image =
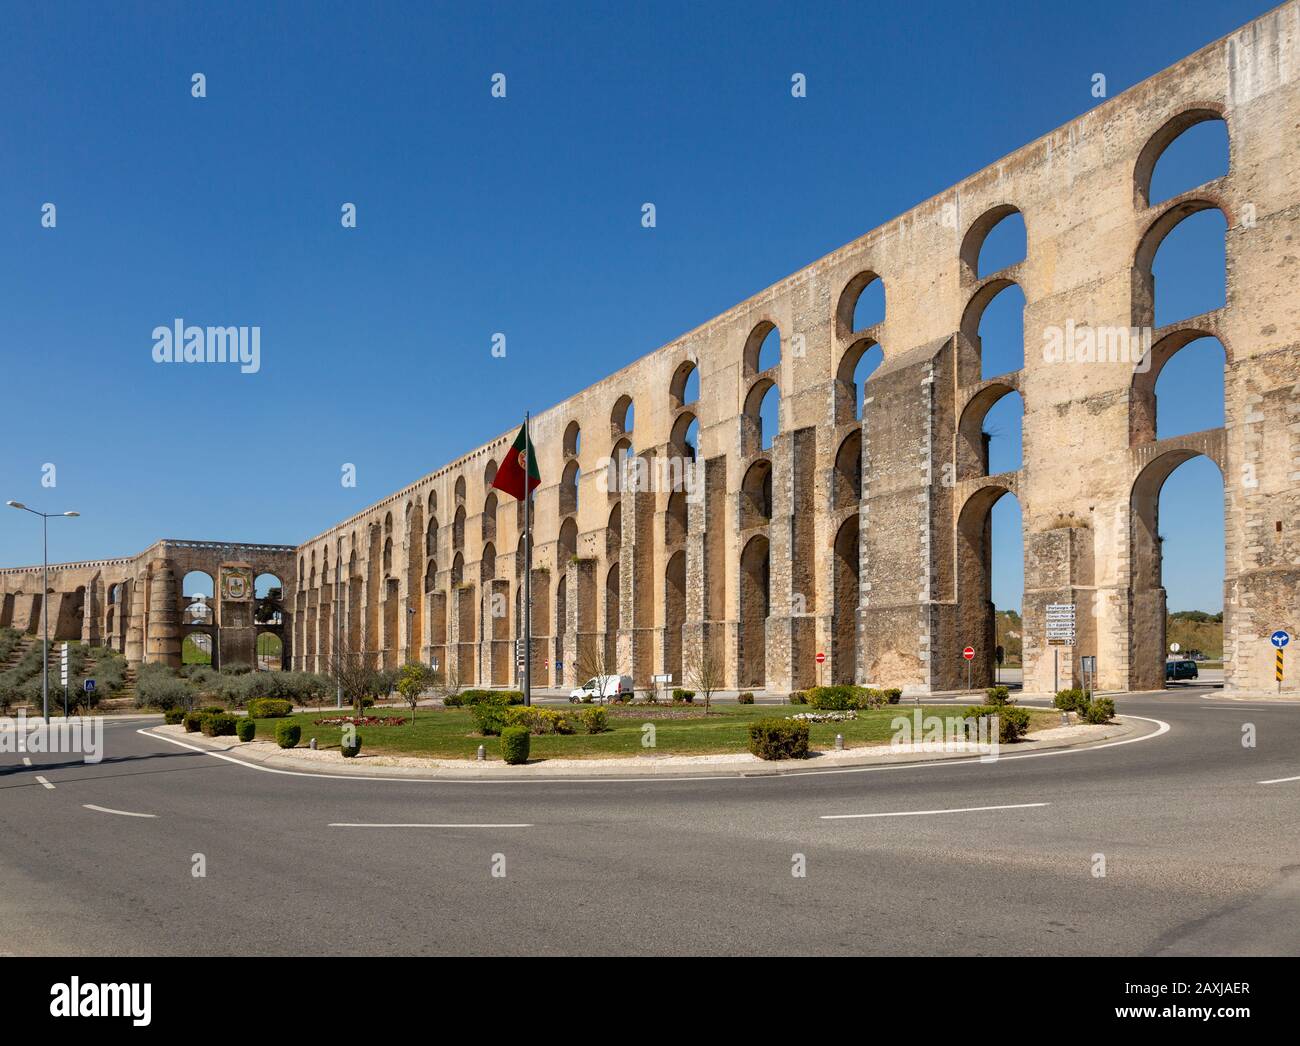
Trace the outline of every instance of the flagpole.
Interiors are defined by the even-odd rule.
[[[529,427],[529,413],[526,411],[524,422],[524,448],[523,453],[524,507],[524,657],[523,697],[525,706],[531,706],[531,564],[532,554],[530,518],[531,487],[529,465],[531,454]]]

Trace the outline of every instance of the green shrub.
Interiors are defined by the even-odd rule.
[[[891,703],[887,691],[873,688],[854,687],[853,689],[858,692],[856,708],[861,709],[881,709]]]
[[[175,708],[164,711],[164,722],[168,725],[177,725],[181,723],[186,714],[183,709]]]
[[[585,710],[581,713],[583,724],[588,734],[598,734],[604,732],[607,728],[608,715],[605,709],[600,707],[592,707]]]
[[[236,735],[241,742],[249,742],[254,739],[256,732],[256,723],[254,719],[250,717],[242,717],[238,719],[236,726]]]
[[[462,707],[465,703],[462,694],[445,694],[442,699],[444,707],[450,708],[455,707]]]
[[[212,737],[225,736],[234,736],[236,728],[236,716],[225,712],[203,714],[201,718],[201,729],[204,735]]]
[[[1086,704],[1086,698],[1083,690],[1078,688],[1071,688],[1058,691],[1054,699],[1054,706],[1063,711],[1073,711],[1080,712]]]
[[[263,698],[252,698],[247,703],[247,710],[250,717],[257,718],[281,718],[289,716],[293,710],[293,701],[286,699],[265,697]]]
[[[501,721],[503,726],[522,726],[537,734],[571,734],[575,732],[567,714],[551,709],[535,706],[521,706],[502,709]]]
[[[673,700],[677,702],[692,703],[695,695],[695,691],[676,687],[673,691]]]
[[[351,745],[347,743],[346,736],[341,745],[341,751],[344,758],[355,758],[360,752],[362,745],[362,737],[354,731],[352,731]]]
[[[1005,706],[1012,703],[1008,686],[999,686],[986,688],[986,704],[992,706]]]
[[[276,724],[276,741],[280,748],[294,748],[298,743],[301,737],[301,727],[298,723],[291,721],[284,721]]]
[[[1105,697],[1098,697],[1088,703],[1081,713],[1081,717],[1091,724],[1103,724],[1111,721],[1115,714],[1115,705],[1113,699]]]
[[[193,709],[201,714],[205,715],[221,713],[226,711],[226,707],[219,705],[206,705]]]
[[[789,698],[790,704],[806,705],[808,699],[805,691],[795,691],[790,693]]]
[[[462,704],[472,706],[481,703],[486,703],[504,705],[523,705],[523,691],[506,691],[475,689],[462,691],[460,696]]]
[[[997,718],[999,734],[999,743],[1005,744],[1013,743],[1027,732],[1030,720],[1029,710],[1012,705],[1000,706],[985,705],[968,707],[962,713],[963,717],[977,719],[987,716]]]
[[[198,732],[201,728],[204,715],[198,712],[189,712],[183,714],[182,721],[184,728],[187,733]]]
[[[902,692],[901,688],[887,688],[883,691],[889,704],[898,704],[901,699]]]
[[[501,730],[500,744],[503,757],[506,763],[512,765],[520,765],[526,763],[529,757],[530,747],[530,734],[527,728],[522,726],[508,726]]]
[[[814,709],[832,711],[843,711],[856,708],[858,704],[857,688],[847,685],[813,687],[805,691],[806,703]]]
[[[805,723],[783,718],[765,718],[751,723],[748,728],[750,751],[759,758],[766,760],[800,759],[807,758],[809,743],[809,725]]]
[[[500,734],[503,727],[507,725],[506,718],[507,705],[486,701],[479,701],[470,705],[470,711],[479,733],[485,736],[491,736]]]
[[[743,692],[738,695],[738,703],[742,705],[752,705],[754,702],[754,696],[752,692]]]
[[[136,706],[142,708],[151,707],[165,711],[170,708],[189,707],[195,694],[195,688],[187,681],[173,674],[163,666],[141,665],[142,670],[137,683]],[[143,671],[147,668],[162,669],[162,671]]]
[[[252,666],[246,663],[238,662],[232,662],[227,664],[223,664],[220,670],[221,674],[226,675],[237,675],[250,673],[252,670]]]

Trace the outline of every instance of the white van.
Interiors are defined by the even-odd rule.
[[[603,703],[613,699],[632,698],[634,691],[632,677],[625,675],[606,675],[592,678],[570,693],[569,701],[573,703],[588,701]]]

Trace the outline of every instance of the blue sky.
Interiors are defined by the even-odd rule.
[[[52,510],[79,509],[83,518],[52,524],[55,560],[135,553],[160,536],[296,543],[511,426],[525,407],[541,410],[1093,106],[1091,75],[1104,72],[1111,96],[1268,9],[1264,2],[1099,3],[1077,4],[391,4],[5,5],[0,57],[0,276],[4,305],[0,337],[7,411],[0,494]],[[194,323],[261,326],[262,370],[154,365],[151,330],[180,317]],[[1221,526],[1216,513],[1165,511],[1168,552],[1196,565],[1194,576],[1170,578],[1170,605],[1220,607]],[[0,514],[0,564],[40,560],[35,520]],[[996,602],[1019,605],[1019,540],[1009,541],[1003,501],[998,530]],[[1174,477],[1166,495],[1194,508],[1204,487],[1182,482],[1190,463]],[[1180,417],[1190,423],[1216,407],[1181,402],[1205,383],[1181,378]],[[808,75],[808,98],[790,98],[791,73]],[[358,205],[358,228],[340,228],[342,203]],[[491,99],[489,78],[506,73],[507,100]],[[57,229],[40,228],[43,203],[57,205]],[[656,203],[657,228],[639,226],[644,201]],[[356,488],[340,486],[341,463],[357,465]],[[492,358],[490,337],[507,333],[507,357]],[[206,75],[207,98],[190,97],[193,73]],[[43,463],[57,465],[57,488],[41,487]]]

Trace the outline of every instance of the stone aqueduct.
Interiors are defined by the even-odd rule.
[[[49,565],[48,609],[42,606],[42,566],[0,569],[0,625],[39,635],[47,612],[51,639],[80,641],[109,647],[124,654],[129,663],[154,662],[180,666],[183,637],[195,633],[211,636],[214,664],[238,662],[252,666],[258,635],[265,632],[278,636],[285,651],[284,583],[281,599],[257,598],[254,584],[259,575],[291,580],[293,576],[295,547],[285,546],[162,539],[135,557]],[[211,598],[200,602],[182,599],[181,581],[192,572],[206,573],[214,583]]]
[[[1226,685],[1243,692],[1274,690],[1271,629],[1300,625],[1300,89],[1300,6],[1289,2],[532,419],[543,482],[534,501],[534,685],[570,685],[594,657],[642,682],[663,671],[680,680],[707,647],[722,664],[726,686],[790,690],[828,679],[901,686],[920,692],[964,686],[963,645],[975,647],[975,680],[993,675],[989,510],[1010,493],[1023,509],[1025,690],[1040,693],[1072,681],[1080,655],[1095,655],[1102,689],[1153,689],[1163,686],[1165,599],[1157,515],[1161,485],[1175,467],[1197,454],[1212,458],[1224,476]],[[183,617],[175,582],[198,563],[212,574],[266,569],[285,579],[283,628],[293,667],[326,671],[333,648],[374,651],[389,666],[419,657],[481,686],[513,683],[523,564],[520,506],[488,488],[514,429],[292,549],[163,541],[135,559],[58,566],[52,584],[59,634],[110,642],[132,658],[178,663]],[[1214,208],[1226,219],[1226,306],[1152,330],[1149,369],[1126,360],[1047,361],[1040,339],[1049,328],[1153,328],[1158,293],[1151,266],[1160,243],[1185,217]],[[1156,438],[1155,378],[1173,353],[1206,336],[1224,346],[1225,426],[1172,440]],[[1155,161],[1181,132],[1202,121],[1223,121],[1230,145],[1228,174],[1153,206],[1147,196]],[[979,319],[993,296],[1014,283],[1024,293],[1024,367],[983,378]],[[983,420],[992,404],[1014,391],[1024,399],[1022,466],[990,476]],[[699,464],[693,492],[609,483],[606,462],[631,456],[651,464],[688,459]],[[983,240],[1003,217],[1019,212],[1026,228],[1026,259],[985,276],[978,267]],[[220,655],[251,661],[251,603],[217,596]],[[0,573],[5,623],[34,627],[31,569]],[[1058,663],[1044,636],[1047,604],[1076,603],[1079,636]],[[857,297],[877,280],[885,287],[884,321],[855,330]],[[758,404],[771,386],[779,392],[779,433],[762,438]],[[884,359],[860,391],[852,382],[858,358],[877,345]],[[780,362],[759,370],[759,345],[776,329]],[[1293,657],[1283,689],[1300,689]],[[700,393],[684,401],[692,370]]]

